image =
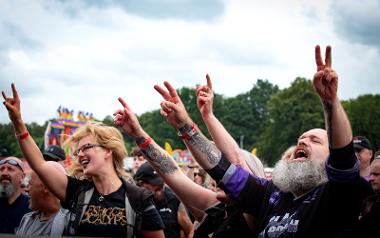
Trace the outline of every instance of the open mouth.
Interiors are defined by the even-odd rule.
[[[294,160],[304,160],[308,159],[308,157],[309,155],[307,150],[303,148],[297,148],[294,155]]]
[[[90,162],[90,160],[86,158],[84,158],[80,160],[80,165],[84,168],[88,167],[87,166]]]

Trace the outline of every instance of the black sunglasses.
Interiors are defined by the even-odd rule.
[[[4,160],[0,160],[0,165],[3,165],[7,163],[11,165],[19,167],[22,171],[23,173],[24,171],[23,167],[17,160],[11,159],[2,159]]]

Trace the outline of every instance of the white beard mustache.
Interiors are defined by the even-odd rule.
[[[324,165],[324,163],[319,164],[311,160],[303,161],[290,161],[280,160],[276,165],[273,171],[272,176],[272,180],[275,186],[276,186],[283,192],[291,192],[295,194],[301,193],[316,187],[319,185],[328,181]]]
[[[0,197],[8,198],[13,194],[14,190],[14,187],[11,183],[7,185],[0,184]]]

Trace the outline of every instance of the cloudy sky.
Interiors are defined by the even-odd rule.
[[[288,87],[297,76],[311,78],[315,71],[314,46],[319,43],[323,48],[330,43],[333,48],[333,66],[340,76],[339,95],[341,99],[355,98],[359,95],[380,93],[380,0],[347,0],[343,1],[323,0],[314,1],[300,0],[245,0],[130,0],[126,1],[106,0],[93,1],[89,0],[66,1],[60,0],[0,0],[0,88],[10,95],[10,82],[15,82],[21,96],[24,121],[41,123],[56,116],[56,109],[61,105],[75,111],[83,110],[93,113],[96,118],[102,119],[120,107],[116,97],[123,97],[137,114],[158,109],[161,98],[152,87],[168,79],[176,88],[193,86],[205,83],[205,74],[209,73],[212,77],[215,91],[229,97],[248,91],[258,79],[267,79],[281,88]],[[0,111],[0,123],[9,123],[7,111],[3,107]]]

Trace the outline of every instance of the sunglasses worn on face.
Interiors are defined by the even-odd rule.
[[[95,147],[103,147],[102,145],[98,144],[92,144],[88,143],[90,144],[86,144],[79,148],[75,151],[74,150],[73,156],[76,157],[77,157],[80,152],[82,151],[84,153],[88,150]]]
[[[23,166],[17,161],[13,159],[10,159],[6,160],[8,159],[4,159],[0,161],[0,165],[6,164],[7,163],[11,165],[19,167],[22,171],[24,171],[23,168]]]

